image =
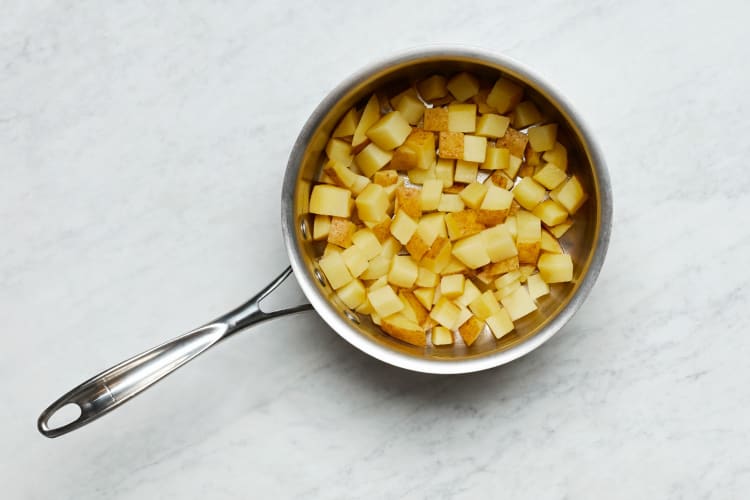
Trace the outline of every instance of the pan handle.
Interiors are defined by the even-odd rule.
[[[271,312],[263,312],[260,307],[260,301],[269,295],[293,272],[289,267],[272,282],[247,302],[230,312],[209,323],[120,363],[98,374],[62,396],[43,411],[38,420],[38,430],[45,436],[51,438],[57,437],[84,426],[121,405],[232,334],[250,326],[276,317],[312,309],[310,303]],[[74,421],[52,428],[48,420],[59,410],[72,404],[78,407],[80,414]]]

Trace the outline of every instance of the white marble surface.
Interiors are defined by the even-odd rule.
[[[743,498],[750,492],[750,267],[750,195],[749,9],[746,2],[589,2],[575,1],[390,3],[294,2],[119,2],[5,1],[0,18],[0,319],[4,331],[0,360],[0,497],[9,499],[210,498],[437,498],[632,499]],[[279,227],[279,193],[286,157],[302,123],[326,92],[356,67],[399,49],[432,42],[474,44],[516,57],[550,78],[569,96],[597,134],[609,162],[616,201],[615,226],[608,261],[589,300],[561,334],[521,361],[472,376],[440,377],[407,373],[372,360],[343,342],[313,314],[270,322],[228,342],[112,415],[64,438],[49,441],[35,432],[35,417],[48,402],[95,372],[208,319],[245,299],[287,264]]]

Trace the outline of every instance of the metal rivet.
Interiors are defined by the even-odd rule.
[[[300,230],[304,238],[307,239],[308,237],[307,223],[305,219],[302,219],[300,223]]]
[[[321,285],[326,286],[326,282],[325,279],[319,269],[314,269],[314,274],[315,276],[321,284]]]
[[[352,312],[346,309],[345,314],[350,321],[354,322],[352,323],[358,324],[360,323],[359,318],[357,315]]]

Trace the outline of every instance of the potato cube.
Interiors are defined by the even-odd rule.
[[[358,176],[346,166],[338,160],[332,159],[324,166],[323,173],[336,185],[350,189]]]
[[[390,229],[391,234],[403,245],[407,244],[414,234],[418,226],[417,222],[413,219],[403,210],[399,209],[391,222]]]
[[[310,196],[309,209],[310,213],[322,215],[328,215],[342,217],[349,217],[351,213],[351,192],[346,189],[334,186],[319,184],[314,187]]]
[[[483,293],[469,304],[469,308],[472,313],[481,320],[485,320],[497,312],[501,311],[501,308],[495,296],[488,290]]]
[[[563,249],[556,238],[546,230],[542,229],[541,246],[541,251],[546,252],[560,254],[558,253],[563,253]]]
[[[501,299],[502,305],[508,313],[512,321],[516,321],[538,309],[534,301],[530,296],[525,287],[520,286],[511,294]]]
[[[386,317],[396,313],[402,310],[404,305],[392,288],[388,284],[382,287],[374,290],[368,290],[367,297],[370,303],[377,314],[382,317]]]
[[[371,221],[363,220],[365,226],[373,231],[373,233],[381,244],[390,238],[390,231],[389,231],[391,220],[386,214],[382,221],[376,223]]]
[[[509,162],[509,167],[503,171],[511,178],[515,178],[518,173],[521,166],[523,162],[522,159],[511,154]]]
[[[448,106],[448,130],[451,132],[474,132],[476,128],[476,104],[469,104],[453,103]]]
[[[338,217],[332,217],[331,220],[327,241],[340,247],[347,248],[351,246],[352,242],[352,236],[356,230],[356,225],[352,223],[349,219]]]
[[[540,152],[551,150],[554,146],[556,142],[557,131],[558,125],[553,123],[545,125],[532,127],[528,131],[529,142],[535,151]]]
[[[528,210],[533,210],[546,197],[547,193],[543,186],[539,184],[530,177],[523,177],[519,183],[515,185],[512,191],[515,199],[520,205]]]
[[[510,190],[514,185],[514,181],[508,177],[506,173],[501,171],[494,171],[485,181],[485,183],[491,183],[498,187],[506,190]]]
[[[366,135],[367,130],[379,120],[380,116],[380,104],[376,95],[373,94],[369,99],[363,111],[359,121],[353,134],[352,147],[355,148],[365,142],[367,138]]]
[[[483,268],[483,272],[487,274],[488,277],[495,276],[513,271],[519,270],[520,264],[517,255],[496,262],[494,262]]]
[[[368,261],[379,255],[382,249],[382,246],[372,230],[368,228],[361,228],[352,235],[352,243],[363,252],[363,254]]]
[[[330,253],[341,253],[344,249],[334,244],[328,243],[327,243],[324,249],[323,256],[327,255]]]
[[[457,274],[461,273],[462,274],[470,270],[464,264],[455,257],[451,257],[451,258],[448,264],[441,272],[442,275]]]
[[[365,176],[370,177],[376,172],[390,162],[393,156],[393,152],[383,150],[374,143],[370,143],[361,151],[355,156],[355,163]]]
[[[505,223],[503,224],[514,239],[515,240],[517,236],[517,223],[515,215],[507,217]]]
[[[539,166],[541,163],[541,154],[533,150],[533,148],[528,144],[525,150],[525,163],[530,166],[535,167]]]
[[[409,288],[413,286],[416,281],[418,274],[418,267],[416,262],[411,257],[404,255],[398,255],[393,257],[388,275],[388,282],[396,286],[403,288]]]
[[[425,101],[431,101],[442,98],[448,95],[448,91],[445,77],[441,75],[433,75],[418,83],[417,88],[420,94]]]
[[[320,240],[327,239],[328,234],[330,229],[330,223],[331,219],[330,216],[324,215],[315,215],[313,223],[313,240]]]
[[[351,246],[342,252],[342,256],[348,269],[354,278],[359,277],[369,266],[369,262],[363,250],[356,246]]]
[[[355,279],[337,291],[337,295],[348,308],[355,309],[365,302],[366,298],[366,291],[362,281]]]
[[[437,161],[435,168],[435,176],[443,182],[443,187],[447,188],[452,186],[454,182],[454,175],[455,161],[451,159],[444,159],[442,158]]]
[[[442,194],[443,184],[442,180],[434,179],[430,179],[425,181],[420,192],[420,207],[421,211],[428,211],[435,210],[439,207],[440,199]]]
[[[476,162],[480,163],[485,161],[487,146],[487,138],[471,135],[464,135],[463,160],[469,162]]]
[[[442,296],[452,299],[456,298],[462,295],[464,290],[464,283],[465,279],[462,274],[451,274],[453,275],[443,276],[440,282],[440,289]]]
[[[480,233],[465,238],[456,242],[453,246],[452,253],[459,260],[471,269],[475,269],[487,264],[490,260],[487,250],[484,236]]]
[[[381,255],[383,255],[390,259],[391,258],[399,253],[402,247],[400,243],[396,239],[389,235],[382,243]]]
[[[514,329],[514,325],[506,309],[501,309],[500,311],[496,312],[486,319],[486,322],[490,330],[498,341],[500,339],[504,336],[509,333]]]
[[[573,224],[573,219],[569,219],[562,223],[550,228],[552,235],[559,239],[568,231]]]
[[[409,89],[409,93],[408,93],[398,100],[394,107],[396,111],[400,112],[410,125],[416,125],[421,120],[425,110],[425,106],[418,98],[414,89]]]
[[[510,207],[514,198],[512,193],[509,191],[496,186],[493,184],[489,184],[485,195],[479,208],[483,210],[502,210],[507,211]]]
[[[488,191],[488,187],[483,184],[475,182],[472,182],[465,187],[459,194],[466,206],[476,209],[480,207]]]
[[[373,291],[384,286],[388,285],[387,274],[369,282],[367,287],[367,291]]]
[[[468,184],[476,181],[479,168],[478,163],[461,160],[457,160],[454,175],[454,181]]]
[[[504,136],[509,124],[510,120],[508,117],[491,113],[489,114],[485,114],[480,117],[477,122],[475,134],[478,136],[493,138],[499,138]]]
[[[407,170],[416,169],[418,161],[417,152],[413,147],[407,144],[405,144],[394,150],[389,167],[395,170]]]
[[[426,131],[439,132],[449,132],[449,115],[448,108],[444,107],[436,107],[434,108],[429,108],[424,110],[424,117],[423,126]]]
[[[446,237],[447,233],[444,220],[444,213],[437,213],[427,214],[419,220],[416,233],[426,244],[431,245],[438,236]]]
[[[358,196],[370,183],[370,179],[364,176],[360,175],[354,175],[353,183],[349,188],[353,195]]]
[[[458,212],[464,210],[465,206],[463,201],[458,194],[451,194],[443,193],[441,196],[440,202],[438,206],[438,211],[443,212]]]
[[[525,264],[522,266],[520,266],[518,270],[521,276],[519,280],[522,283],[526,282],[528,277],[536,272],[536,265],[530,264]]]
[[[567,254],[557,254],[545,253],[540,256],[537,264],[541,278],[547,283],[553,283],[570,282],[573,278],[573,264],[571,256]]]
[[[497,170],[506,169],[509,167],[510,157],[510,151],[506,148],[501,148],[490,146],[488,146],[486,150],[486,154],[484,162],[482,166],[483,169],[492,170]]]
[[[491,89],[488,87],[482,88],[480,85],[480,88],[476,95],[471,98],[471,101],[477,104],[477,109],[479,113],[484,114],[494,113],[496,110],[492,107],[487,104],[486,99]]]
[[[543,221],[548,226],[554,226],[563,222],[567,219],[568,215],[567,211],[555,201],[551,200],[545,200],[533,209],[532,213]]]
[[[339,123],[331,136],[336,138],[353,136],[358,122],[359,122],[359,114],[356,108],[351,108],[344,116]]]
[[[477,222],[477,211],[473,210],[464,210],[457,212],[449,213],[445,215],[445,225],[447,229],[448,235],[451,240],[455,240],[476,234],[485,229],[484,225]]]
[[[453,334],[451,330],[442,326],[436,326],[432,328],[431,335],[432,344],[436,346],[451,345],[454,343]]]
[[[345,167],[351,164],[353,156],[352,155],[352,147],[348,142],[334,138],[329,140],[325,150],[326,154],[329,159],[340,163]]]
[[[587,196],[580,182],[576,176],[573,176],[566,182],[550,193],[550,197],[564,207],[571,215],[576,213],[587,199]]]
[[[495,287],[499,289],[512,284],[515,282],[520,282],[522,276],[519,270],[515,270],[507,273],[503,275],[496,279],[494,283]]]
[[[459,101],[465,101],[476,95],[479,90],[479,82],[475,76],[469,73],[462,72],[453,76],[448,82],[446,86],[449,92]]]
[[[448,159],[463,159],[464,138],[464,134],[460,132],[443,132],[441,131],[439,135],[438,156]]]
[[[414,290],[414,295],[425,308],[428,311],[432,308],[435,290],[435,287],[421,287]]]
[[[446,237],[438,236],[431,246],[429,251],[425,254],[420,262],[420,265],[436,273],[440,273],[449,263],[451,259],[452,244]]]
[[[397,171],[390,169],[376,171],[372,179],[374,183],[385,187],[386,186],[392,185],[397,183],[399,178]]]
[[[399,292],[399,297],[403,300],[405,299],[408,304],[410,309],[413,310],[416,317],[416,321],[419,325],[423,325],[428,318],[428,309],[426,309],[411,291],[403,290]]]
[[[532,214],[521,210],[516,216],[517,228],[516,245],[518,249],[519,262],[522,264],[535,264],[538,258],[541,246],[541,222],[539,218]]]
[[[411,320],[401,313],[391,315],[387,317],[382,317],[380,327],[391,336],[406,343],[421,347],[426,346],[426,339],[424,330],[415,322]]]
[[[513,238],[505,225],[498,225],[493,227],[486,229],[481,233],[484,239],[484,243],[486,250],[491,262],[499,262],[515,256],[518,254],[517,248]]]
[[[533,175],[533,179],[547,189],[554,189],[567,179],[566,172],[552,163],[547,163]]]
[[[396,191],[399,209],[403,210],[406,214],[415,219],[419,219],[422,215],[421,206],[421,189],[403,186],[399,186]]]
[[[403,145],[394,151],[393,157],[391,161],[391,167],[397,170],[406,170],[419,169],[426,170],[431,168],[435,163],[436,158],[435,147],[435,135],[431,132],[420,129],[414,129],[410,134]]]
[[[550,163],[554,164],[564,171],[566,171],[568,164],[567,149],[560,142],[556,142],[554,146],[551,150],[546,151],[542,156],[544,160]]]
[[[509,149],[511,154],[519,158],[523,158],[527,144],[529,139],[527,135],[522,133],[511,127],[508,127],[504,135],[496,140],[496,147],[503,147]]]
[[[363,221],[368,221],[376,223],[382,222],[387,216],[387,212],[389,205],[388,195],[383,187],[377,184],[371,183],[358,195],[355,201],[357,210],[358,217]]]
[[[390,268],[391,258],[383,255],[380,255],[369,261],[367,269],[358,277],[361,279],[368,280],[377,279],[386,276]]]
[[[461,312],[459,307],[457,306],[446,297],[441,297],[435,306],[431,311],[429,317],[435,320],[442,326],[449,329],[453,329],[458,321]]]
[[[353,278],[346,265],[341,253],[335,252],[331,252],[320,259],[319,264],[329,283],[335,290],[341,288],[353,280]]]
[[[439,285],[439,278],[438,274],[430,270],[423,267],[419,267],[418,272],[418,276],[416,282],[416,286],[421,287],[433,288]]]
[[[485,323],[474,316],[470,316],[459,328],[459,333],[467,346],[471,346],[482,332],[484,328]]]
[[[543,280],[540,274],[535,274],[527,277],[527,285],[530,297],[536,299],[543,296],[548,295],[550,291],[548,284]]]
[[[456,298],[454,302],[460,306],[466,307],[477,298],[482,295],[480,291],[473,282],[469,279],[465,279],[463,292],[460,296]]]
[[[521,129],[540,122],[543,118],[541,113],[533,102],[528,100],[519,103],[514,109],[513,120],[513,127],[517,129]]]
[[[506,113],[511,110],[521,101],[523,94],[523,88],[505,77],[501,77],[496,82],[487,97],[487,104],[495,109],[500,113]]]

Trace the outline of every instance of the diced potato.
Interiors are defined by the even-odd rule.
[[[485,320],[497,312],[501,311],[501,308],[495,296],[488,290],[483,293],[469,304],[469,308],[472,313],[481,320]]]
[[[460,296],[456,298],[454,302],[460,306],[466,307],[477,298],[482,295],[480,291],[473,282],[469,279],[465,279],[464,284],[464,288],[463,292]]]
[[[455,240],[476,234],[485,229],[484,225],[477,222],[477,211],[473,210],[464,210],[457,212],[449,213],[445,215],[445,225],[447,229],[448,235],[451,240]]]
[[[443,276],[440,282],[440,289],[442,296],[453,299],[463,295],[465,278],[462,274],[451,274],[453,275]]]
[[[463,264],[463,263],[454,257],[451,258],[448,264],[441,272],[442,275],[456,274],[460,273],[462,274],[470,270]]]
[[[420,194],[420,207],[421,211],[430,211],[435,210],[439,207],[440,199],[442,194],[443,184],[442,180],[434,179],[430,179],[424,181]]]
[[[393,106],[395,110],[400,112],[405,119],[412,125],[416,125],[421,119],[425,110],[425,106],[419,99],[416,92],[412,87],[405,92],[401,96],[397,101],[395,101]]]
[[[359,114],[356,108],[351,108],[341,120],[332,134],[332,137],[336,138],[353,136],[355,130],[360,118]]]
[[[422,287],[414,290],[414,295],[420,302],[428,311],[432,308],[435,291],[435,287]]]
[[[541,239],[541,249],[543,252],[556,253],[563,253],[563,250],[556,238],[546,230],[543,229]]]
[[[416,232],[410,239],[405,246],[408,252],[417,263],[424,255],[429,249],[429,246]]]
[[[402,314],[394,314],[387,317],[382,317],[380,326],[384,331],[393,337],[410,344],[420,347],[426,346],[426,338],[424,330],[415,322],[409,319]]]
[[[396,191],[399,208],[402,210],[408,215],[414,219],[418,219],[422,216],[421,203],[421,196],[420,189],[403,186],[399,186]]]
[[[326,147],[325,152],[329,159],[339,162],[344,166],[348,166],[352,161],[352,148],[349,143],[340,139],[330,139]]]
[[[529,293],[532,299],[536,299],[543,296],[548,295],[550,291],[548,284],[543,280],[540,274],[535,274],[527,277],[527,285]]]
[[[508,127],[504,135],[496,140],[496,147],[503,147],[510,150],[511,155],[518,157],[519,159],[523,158],[527,143],[529,139],[527,135],[522,133],[511,127]]]
[[[559,254],[543,253],[539,258],[537,265],[539,269],[539,273],[542,279],[547,283],[559,283],[572,281],[573,277],[573,265],[571,256],[567,254]]]
[[[521,158],[518,157],[511,154],[508,168],[503,171],[511,178],[515,178],[523,162]]]
[[[425,101],[431,101],[442,98],[448,95],[448,91],[445,77],[441,75],[433,75],[418,83],[417,88],[420,94]]]
[[[390,162],[393,156],[393,152],[384,150],[372,143],[364,147],[365,148],[355,156],[355,163],[365,176],[370,177],[376,172]]]
[[[446,86],[450,93],[459,101],[465,101],[476,95],[479,90],[479,82],[475,76],[467,72],[463,72],[455,75],[449,80]]]
[[[344,249],[334,244],[328,243],[327,243],[324,249],[323,256],[327,255],[330,253],[341,253]]]
[[[417,222],[406,214],[403,210],[399,210],[394,217],[389,228],[391,233],[403,246],[407,243],[415,233],[418,226]]]
[[[545,125],[533,127],[528,130],[528,136],[530,145],[535,151],[540,152],[551,150],[556,143],[557,131],[558,125],[553,123]]]
[[[520,281],[516,280],[505,286],[498,288],[494,294],[499,301],[515,292],[521,285]]]
[[[435,165],[434,165],[424,170],[416,168],[407,170],[407,173],[409,180],[412,184],[424,184],[427,180],[436,179],[435,169]]]
[[[391,163],[392,168],[399,170],[410,170],[415,168],[425,170],[429,169],[434,165],[436,160],[435,143],[435,135],[431,132],[415,128],[411,132],[402,146],[395,151]]]
[[[483,210],[502,210],[507,211],[510,207],[514,198],[512,193],[493,184],[489,184],[485,195],[479,208]]]
[[[351,246],[352,242],[352,237],[357,228],[356,225],[346,218],[338,217],[332,217],[331,220],[327,242],[337,245],[343,248],[347,248]]]
[[[383,186],[387,186],[392,185],[397,183],[399,178],[397,170],[388,169],[376,171],[373,177],[373,183]]]
[[[419,325],[423,325],[425,321],[428,317],[429,310],[425,308],[412,292],[407,290],[403,290],[399,292],[401,300],[405,299],[409,305],[410,309],[414,311],[416,317],[416,321]]]
[[[475,134],[478,136],[493,138],[499,138],[504,136],[509,124],[510,120],[508,117],[491,113],[482,115],[477,122]]]
[[[539,218],[532,214],[521,210],[516,216],[517,228],[516,245],[518,249],[519,262],[522,264],[535,264],[538,258],[541,246],[541,222]]]
[[[520,271],[516,270],[507,273],[503,275],[496,279],[494,283],[495,287],[499,289],[512,284],[515,282],[520,282],[521,276]]]
[[[538,167],[541,163],[541,154],[537,152],[528,144],[525,150],[525,163],[533,167]]]
[[[521,101],[523,94],[523,88],[505,77],[501,77],[496,82],[487,97],[487,104],[501,113],[506,113],[511,110]]]
[[[367,294],[367,298],[372,306],[376,313],[382,317],[386,317],[396,313],[402,310],[404,306],[402,302],[391,287],[392,286],[386,285],[382,287],[374,290],[368,290]]]
[[[567,179],[566,172],[552,163],[547,163],[538,171],[533,175],[533,179],[547,189],[554,189]]]
[[[485,181],[485,183],[491,183],[501,188],[506,190],[510,190],[513,186],[514,182],[505,172],[501,171],[494,171]]]
[[[520,264],[517,255],[490,264],[483,269],[483,272],[489,277],[496,276],[510,272],[519,270]]]
[[[480,163],[485,161],[487,146],[487,138],[471,135],[464,135],[463,160],[469,162],[476,162]]]
[[[436,273],[440,273],[447,266],[451,259],[452,246],[450,241],[447,237],[438,236],[431,246],[429,251],[425,254],[420,262],[420,265]]]
[[[532,101],[522,101],[514,108],[513,123],[513,127],[517,129],[521,129],[539,122],[542,121],[542,115],[536,106]]]
[[[416,281],[418,274],[418,267],[416,262],[411,257],[404,255],[398,255],[393,257],[390,269],[388,275],[388,282],[396,286],[403,288],[409,288],[413,286]]]
[[[351,213],[351,192],[346,189],[329,185],[320,184],[314,186],[310,197],[309,210],[313,214],[337,216],[340,217],[349,217]]]
[[[531,275],[536,271],[536,264],[525,264],[522,266],[520,266],[518,270],[521,276],[519,280],[522,283],[526,282],[527,278]]]
[[[352,235],[352,243],[361,250],[368,261],[379,255],[382,249],[382,246],[372,230],[368,228],[361,228]]]
[[[515,215],[511,216],[508,216],[505,221],[504,225],[508,231],[514,239],[515,240],[517,236],[517,223]]]
[[[328,234],[330,229],[330,223],[331,219],[330,216],[324,215],[315,215],[313,223],[313,240],[320,240],[327,239]]]
[[[348,308],[355,309],[364,303],[366,299],[366,291],[362,281],[355,279],[337,291],[337,295]]]
[[[353,195],[357,196],[366,188],[369,183],[370,185],[370,181],[367,177],[360,175],[354,175],[353,182],[349,188],[352,192]]]
[[[432,328],[431,335],[432,344],[436,346],[452,345],[454,341],[453,334],[451,330],[442,326],[436,326]]]
[[[458,306],[457,306],[446,297],[441,297],[435,306],[431,311],[429,317],[435,320],[442,326],[449,329],[453,329],[458,321],[461,312]]]
[[[560,142],[556,142],[553,148],[545,152],[542,157],[546,162],[554,164],[564,171],[566,171],[568,163],[567,150]]]
[[[465,187],[459,194],[466,206],[476,209],[481,206],[489,188],[483,184],[475,182],[472,182]]]
[[[402,247],[400,243],[392,236],[388,236],[382,243],[381,255],[386,257],[389,259],[398,254]]]
[[[514,329],[514,325],[506,309],[501,309],[500,311],[496,312],[486,319],[486,322],[490,330],[497,340],[498,340],[509,333]]]
[[[476,181],[479,167],[478,163],[461,160],[457,160],[454,175],[454,181],[468,184]]]
[[[377,184],[370,183],[358,196],[355,201],[357,210],[357,214],[360,219],[364,221],[370,221],[376,223],[383,221],[387,217],[387,213],[389,202],[387,193],[383,187]]]
[[[387,276],[388,275],[384,275],[374,280],[368,282],[366,287],[367,291],[373,291],[384,286],[388,285]]]
[[[499,225],[486,229],[481,233],[484,240],[485,248],[491,262],[499,262],[515,256],[518,254],[517,248],[512,236],[505,225]]]
[[[566,182],[550,193],[550,197],[564,207],[571,215],[576,213],[587,199],[587,194],[585,193],[581,184],[577,177],[573,176]]]
[[[483,169],[492,170],[508,169],[510,165],[510,151],[506,148],[501,148],[490,146],[488,146],[486,150],[486,154],[484,162],[482,166]]]
[[[471,98],[471,101],[477,104],[477,109],[479,113],[484,114],[488,114],[493,113],[497,110],[487,104],[486,99],[491,89],[488,87],[482,88],[480,85],[480,88],[476,95]]]
[[[556,202],[552,200],[545,200],[533,209],[532,213],[543,221],[548,226],[554,226],[563,222],[568,218],[568,212]]]
[[[335,252],[331,252],[320,259],[319,264],[331,287],[337,290],[341,288],[353,280],[353,278],[346,265],[341,253]]]
[[[487,250],[484,236],[480,233],[465,238],[456,242],[453,246],[452,253],[459,260],[471,269],[475,269],[487,264],[490,260]]]
[[[543,186],[539,184],[530,177],[523,177],[519,183],[515,185],[512,191],[515,199],[520,205],[528,210],[533,210],[546,197],[547,193]]]
[[[442,130],[439,134],[438,157],[449,159],[463,159],[464,138],[464,134],[460,132],[443,132]]]
[[[443,181],[443,187],[447,188],[452,186],[454,182],[454,175],[455,161],[451,159],[444,159],[442,158],[437,161],[435,168],[435,174],[436,178]]]
[[[519,170],[517,175],[520,177],[524,178],[526,177],[531,178],[534,174],[536,170],[536,168],[532,166],[525,162],[523,162]]]
[[[552,234],[558,239],[562,237],[570,228],[573,224],[573,219],[568,219],[568,220],[549,229]]]
[[[377,279],[386,276],[390,268],[391,258],[383,255],[380,255],[369,261],[367,269],[358,277],[365,280]]]
[[[443,212],[458,212],[465,209],[465,205],[463,201],[458,194],[451,194],[443,193],[441,196],[440,202],[438,206],[438,211]]]
[[[449,115],[448,108],[442,107],[426,108],[424,114],[424,121],[423,126],[425,130],[436,132],[445,132],[449,131]]]
[[[416,284],[418,287],[429,288],[433,288],[439,285],[439,278],[438,274],[430,270],[423,267],[419,267],[417,281],[416,279]]]
[[[356,246],[351,246],[342,252],[342,256],[348,269],[354,278],[359,277],[369,267],[369,262],[363,250]]]
[[[364,143],[367,139],[366,134],[367,130],[379,120],[380,116],[380,104],[376,95],[373,94],[368,101],[363,111],[358,124],[353,134],[352,147],[356,147]]]
[[[503,306],[508,313],[512,321],[516,321],[538,309],[534,301],[530,296],[525,287],[521,286],[512,293],[501,300]]]
[[[448,130],[451,132],[474,132],[476,128],[476,104],[469,104],[453,103],[448,106]]]
[[[426,244],[431,245],[438,236],[447,237],[447,232],[444,219],[445,215],[439,212],[437,213],[427,214],[419,220],[416,233]]]
[[[459,308],[459,315],[455,325],[454,324],[454,329],[459,328],[465,324],[472,316],[471,311],[467,308],[456,304]]]
[[[459,333],[467,346],[471,346],[482,332],[484,328],[485,323],[474,316],[472,316],[459,327]]]
[[[360,314],[370,315],[374,313],[374,310],[373,310],[371,305],[367,299],[365,294],[365,298],[364,301],[360,305],[356,307],[355,311]]]
[[[390,227],[391,219],[386,215],[382,221],[376,223],[371,221],[363,220],[364,224],[373,231],[376,237],[381,244],[390,238]]]

